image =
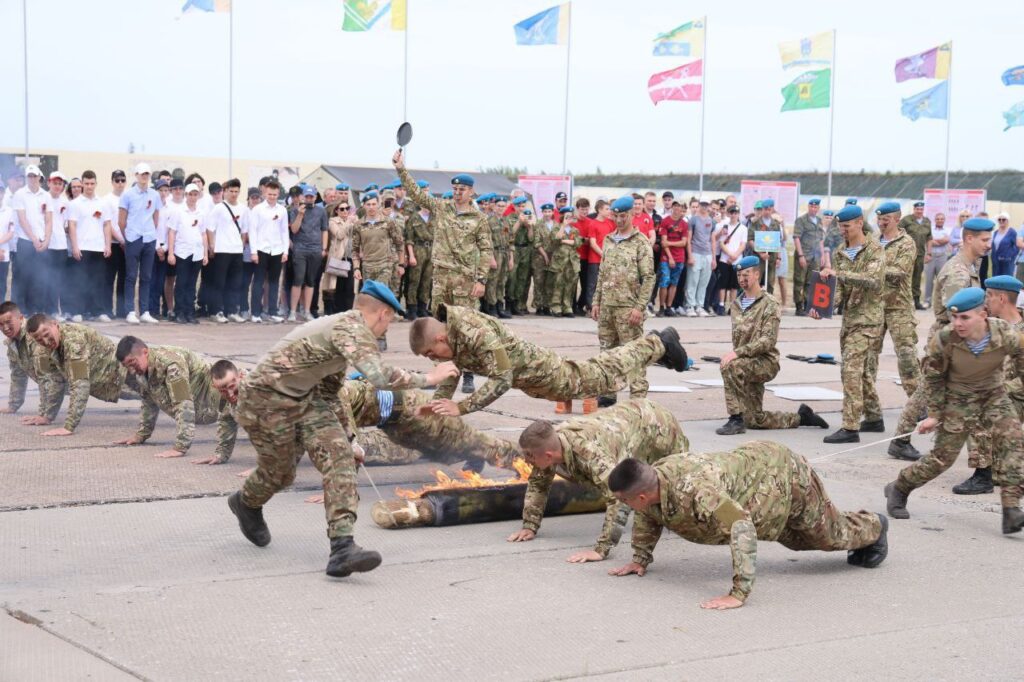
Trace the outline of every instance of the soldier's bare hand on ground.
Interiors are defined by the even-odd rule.
[[[324,494],[315,494],[305,498],[304,502],[311,504],[322,504],[324,501]]]
[[[53,422],[45,417],[41,416],[26,416],[21,418],[21,423],[25,425],[40,426],[47,425]]]
[[[255,472],[255,468],[250,468],[239,473],[235,475],[240,478],[247,478],[254,470]]]
[[[523,528],[513,533],[507,538],[507,542],[525,542],[533,540],[536,536],[536,533],[532,530]]]
[[[593,550],[583,551],[577,552],[569,556],[566,561],[570,563],[582,563],[603,561],[605,557]]]
[[[629,315],[627,320],[630,325],[636,326],[642,324],[644,317],[644,311],[640,309],[632,309]]]
[[[174,449],[169,449],[155,454],[154,457],[159,458],[175,458],[184,456],[184,452]]]
[[[397,169],[404,169],[404,153],[402,149],[398,149],[395,153],[392,158],[392,162],[393,166]]]
[[[474,298],[480,298],[484,295],[485,291],[485,285],[479,282],[475,282],[471,291],[471,296]]]
[[[128,446],[141,444],[145,441],[136,435],[134,435],[127,438],[115,441],[114,442],[115,445],[126,445]]]
[[[725,610],[737,608],[743,606],[743,602],[730,595],[725,595],[701,602],[700,606],[702,609]]]
[[[42,433],[43,436],[70,436],[74,432],[67,430],[62,427],[58,428],[49,430]]]
[[[933,417],[928,417],[919,423],[916,430],[918,433],[925,434],[929,433],[935,430],[938,425],[939,421]]]
[[[608,574],[612,576],[624,576],[632,574],[635,574],[642,577],[646,572],[646,567],[634,562],[630,562],[630,563],[618,568],[609,570]]]
[[[441,383],[446,379],[459,376],[460,372],[456,366],[451,361],[447,361],[438,364],[426,375],[429,385],[435,385]]]
[[[218,465],[223,463],[219,456],[214,455],[214,456],[205,457],[191,460],[191,464],[196,465]]]
[[[460,414],[458,403],[448,399],[438,399],[432,401],[425,406],[434,414],[441,416],[458,417]]]

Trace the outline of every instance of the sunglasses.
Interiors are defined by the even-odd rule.
[[[115,183],[125,183],[127,179],[123,178],[116,178],[112,180]]]
[[[339,211],[349,211],[351,207],[345,206],[340,206],[336,208],[336,212]]]
[[[998,222],[1008,222],[1007,219],[1001,218],[1000,219],[999,217]]]

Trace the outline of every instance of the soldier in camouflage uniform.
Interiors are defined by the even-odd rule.
[[[914,202],[912,215],[905,216],[899,222],[899,227],[911,237],[916,247],[916,255],[913,267],[911,287],[914,307],[918,310],[927,309],[920,303],[921,293],[921,279],[924,267],[924,261],[927,250],[927,245],[931,238],[931,220],[924,215],[924,201]]]
[[[907,520],[910,516],[906,508],[909,494],[946,471],[955,461],[966,441],[969,427],[975,421],[987,429],[992,439],[994,482],[1001,487],[1002,527],[1003,534],[1018,533],[1024,526],[1024,512],[1019,508],[1024,485],[1024,441],[1018,416],[1007,395],[1005,386],[1004,361],[1010,361],[1015,378],[1024,378],[1024,335],[1002,320],[988,317],[984,307],[985,293],[981,288],[971,287],[960,291],[949,300],[948,307],[952,317],[951,324],[934,335],[929,344],[924,366],[924,378],[928,395],[928,417],[918,425],[918,432],[925,433],[938,429],[934,445],[929,454],[900,471],[897,479],[886,486],[884,491],[889,516]]]
[[[604,560],[612,548],[618,544],[630,512],[629,507],[617,501],[607,487],[607,476],[620,460],[629,456],[651,464],[671,454],[689,452],[689,443],[677,419],[665,408],[646,399],[628,400],[594,415],[574,418],[557,426],[545,421],[536,421],[521,433],[519,443],[526,460],[533,468],[528,480],[523,512],[523,528],[507,538],[512,542],[530,541],[536,536],[541,524],[551,486],[557,476],[600,490],[606,499],[607,509],[601,532],[593,549],[574,553],[567,560],[573,564]]]
[[[11,373],[11,384],[7,407],[0,409],[0,414],[15,414],[25,402],[28,378],[37,382],[39,389],[39,407],[38,416],[23,416],[20,423],[28,425],[46,425],[52,423],[58,413],[66,388],[63,376],[56,372],[49,372],[41,375],[37,372],[38,364],[37,356],[48,354],[47,350],[35,342],[27,333],[25,327],[25,319],[17,305],[12,301],[0,303],[0,330],[6,338],[7,355]]]
[[[559,226],[554,219],[554,205],[550,203],[541,205],[541,217],[533,227],[534,235],[534,249],[531,256],[531,270],[533,301],[537,314],[546,316],[550,314],[550,283],[547,272],[551,261],[550,253],[552,236]]]
[[[132,336],[125,336],[118,342],[116,358],[126,369],[139,377],[137,382],[142,400],[140,425],[137,433],[114,444],[133,445],[142,444],[152,436],[159,413],[163,411],[175,419],[177,428],[173,447],[154,456],[164,458],[180,457],[187,453],[193,442],[196,424],[218,424],[217,448],[213,454],[218,463],[228,459],[235,441],[237,426],[227,407],[226,401],[212,388],[209,365],[196,353],[188,349],[170,346],[147,346],[142,340]]]
[[[831,210],[824,210],[822,213],[825,236],[823,243],[823,249],[824,263],[826,267],[832,268],[833,256],[835,252],[842,244],[843,240],[838,223],[834,218],[835,213]]]
[[[884,280],[882,291],[884,302],[884,320],[881,333],[877,340],[876,351],[869,356],[870,363],[871,384],[875,385],[878,369],[878,362],[887,329],[890,335],[896,355],[902,387],[909,398],[913,396],[920,379],[920,370],[917,355],[917,338],[913,299],[910,286],[916,247],[910,237],[898,227],[901,209],[898,202],[885,202],[876,209],[879,229],[879,242],[883,248],[885,257]],[[885,432],[880,403],[864,401],[864,421],[859,429],[863,432]]]
[[[514,293],[513,275],[515,266],[515,249],[513,243],[513,231],[518,219],[514,214],[506,216],[505,212],[508,205],[508,196],[496,194],[494,212],[502,222],[502,234],[506,248],[503,275],[499,275],[497,290],[499,319],[510,319],[513,313],[512,304]],[[502,317],[503,312],[507,317]]]
[[[303,448],[323,476],[325,505],[331,549],[326,574],[337,577],[374,569],[382,561],[379,553],[362,550],[352,539],[358,501],[356,486],[356,456],[349,442],[357,435],[350,408],[339,396],[341,382],[349,366],[359,371],[374,385],[381,388],[420,387],[436,383],[454,372],[452,364],[438,365],[427,375],[410,372],[382,363],[375,339],[384,334],[395,315],[404,313],[394,294],[382,284],[369,280],[357,297],[353,311],[323,317],[296,328],[275,345],[253,370],[239,381],[236,420],[245,428],[258,455],[256,470],[247,478],[241,490],[228,499],[245,537],[258,546],[265,546],[272,539],[262,516],[262,507],[277,492],[291,484]],[[224,379],[214,374],[215,382]]]
[[[794,250],[794,300],[797,316],[806,315],[806,293],[809,280],[809,273],[817,271],[825,264],[823,243],[825,236],[825,226],[822,218],[818,216],[821,200],[817,198],[809,199],[807,212],[796,219],[793,232]]]
[[[508,277],[509,265],[509,247],[506,221],[496,209],[496,194],[486,195],[486,212],[494,253],[493,260],[494,266],[489,272],[486,286],[485,297],[486,313],[501,319],[510,319],[512,315],[504,311],[504,301],[505,283]]]
[[[777,429],[810,426],[828,428],[828,424],[807,405],[801,404],[796,413],[768,412],[763,411],[764,386],[778,374],[780,368],[777,341],[781,318],[778,302],[773,296],[764,293],[760,284],[760,259],[756,256],[745,256],[735,266],[741,292],[733,301],[730,307],[733,349],[721,357],[721,370],[729,419],[726,424],[716,430],[717,435],[733,435],[745,433],[747,425],[753,429]]]
[[[457,383],[453,380],[445,381],[437,389],[427,412],[457,416],[485,408],[511,388],[516,388],[535,398],[560,401],[619,390],[626,381],[642,375],[647,366],[655,362],[679,371],[686,369],[686,355],[673,328],[653,333],[584,361],[566,360],[549,350],[518,338],[500,322],[468,308],[444,307],[440,319],[420,319],[413,323],[410,333],[410,345],[413,353],[434,360],[453,360],[456,366],[487,377],[488,381],[464,401],[455,403],[450,400]]]
[[[840,343],[842,351],[843,416],[841,429],[823,439],[827,443],[842,443],[859,442],[860,418],[866,404],[873,405],[878,403],[869,356],[878,352],[878,342],[884,322],[884,302],[881,296],[884,278],[885,255],[879,241],[865,236],[863,213],[855,204],[846,207],[837,214],[836,219],[843,234],[845,246],[837,250],[833,257],[834,272],[828,268],[821,269],[821,277],[826,278],[834,274],[837,280],[834,304],[845,306],[840,334]],[[811,308],[808,316],[817,319],[819,315]]]
[[[433,270],[431,256],[434,232],[434,223],[429,208],[420,207],[411,214],[406,223],[405,241],[408,252],[408,290],[406,304],[409,309],[411,319],[429,315],[430,294]],[[423,184],[424,191],[429,185]]]
[[[634,197],[627,195],[616,200],[611,206],[617,229],[605,238],[601,265],[590,314],[598,323],[598,336],[601,349],[606,351],[642,337],[646,306],[654,281],[653,252],[649,240],[632,226],[631,213]],[[630,379],[630,397],[645,397],[649,386],[643,370]],[[600,395],[598,403],[602,407],[615,404],[615,394]]]
[[[378,194],[370,192],[362,197],[362,207],[366,209],[366,215],[352,228],[352,245],[353,273],[357,280],[373,280],[385,284],[394,292],[399,292],[399,284],[406,263],[404,240],[401,229],[395,221],[384,217],[380,211]]]
[[[758,540],[775,541],[793,550],[847,551],[848,564],[875,569],[887,557],[887,520],[881,515],[865,511],[843,512],[837,509],[826,493],[823,483],[806,459],[781,444],[753,440],[729,452],[671,455],[651,465],[631,458],[621,461],[609,476],[609,486],[617,499],[637,511],[633,532],[633,562],[610,572],[614,575],[645,574],[664,527],[686,539],[699,544],[730,545],[733,569],[732,590],[727,594],[701,603],[703,609],[728,609],[742,606],[749,597],[754,581]]]
[[[960,290],[970,287],[979,287],[978,261],[991,250],[993,222],[982,218],[974,218],[964,223],[963,240],[960,250],[948,260],[934,280],[932,302],[935,320],[929,331],[926,346],[930,345],[934,335],[951,321],[947,307],[949,300]],[[896,433],[903,434],[912,432],[927,408],[927,392],[921,382],[902,410]],[[888,445],[888,453],[892,458],[915,461],[921,458],[920,454],[907,437],[894,440]]]
[[[526,197],[518,197],[512,201],[515,212],[509,216],[510,227],[513,237],[514,256],[515,264],[512,275],[512,284],[513,292],[511,297],[514,303],[512,310],[513,315],[524,315],[529,313],[527,305],[530,286],[530,271],[536,240],[536,227],[533,216],[532,211],[526,208],[528,200]]]
[[[43,432],[44,436],[70,436],[80,423],[90,396],[115,404],[121,398],[138,399],[138,394],[126,387],[126,369],[117,362],[113,342],[92,328],[79,324],[59,322],[44,314],[37,314],[29,318],[26,329],[35,342],[46,349],[48,353],[37,355],[37,375],[55,372],[61,375],[68,386],[68,411],[63,427]],[[48,405],[42,408],[47,415],[53,407]]]
[[[550,288],[549,306],[551,315],[570,318],[574,317],[573,309],[579,273],[579,259],[578,250],[584,241],[576,227],[572,209],[567,207],[563,216],[563,223],[553,232],[549,241],[549,251],[550,261],[546,275]]]

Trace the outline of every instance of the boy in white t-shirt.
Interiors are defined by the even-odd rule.
[[[45,280],[45,311],[55,317],[65,320],[70,318],[69,310],[73,308],[71,290],[66,286],[65,275],[67,270],[68,248],[66,228],[68,201],[64,191],[67,181],[63,174],[55,170],[49,177],[49,196],[46,201],[45,226],[45,233],[47,237]]]
[[[87,169],[82,175],[83,193],[70,204],[68,211],[68,238],[71,255],[68,271],[69,286],[75,293],[72,319],[77,322],[86,319],[109,322],[111,318],[107,314],[110,304],[109,291],[106,285],[106,275],[107,261],[112,255],[113,229],[107,201],[96,195],[97,177],[93,171]]]

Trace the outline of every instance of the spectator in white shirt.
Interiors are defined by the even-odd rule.
[[[206,228],[208,232],[210,245],[209,254],[211,261],[209,269],[209,280],[204,284],[208,291],[208,306],[216,322],[245,322],[240,313],[242,303],[239,297],[242,280],[242,261],[244,248],[248,238],[249,209],[238,201],[242,183],[236,178],[226,182],[223,187],[223,201],[214,204],[206,218]]]
[[[924,302],[925,306],[930,306],[933,293],[934,278],[941,271],[951,254],[950,242],[952,235],[952,230],[945,225],[946,219],[944,213],[937,213],[935,216],[925,256],[925,264],[926,288]]]
[[[36,165],[26,167],[26,185],[17,191],[12,198],[11,205],[15,213],[15,228],[17,240],[14,289],[15,301],[26,316],[45,311],[45,273],[47,244],[45,230],[45,208],[49,194],[41,187],[42,173]]]
[[[715,311],[720,315],[727,315],[728,308],[735,296],[738,284],[734,266],[742,259],[747,240],[747,229],[739,219],[740,215],[740,210],[738,206],[734,205],[726,209],[727,221],[721,224],[718,236],[719,241],[718,264],[718,302]]]
[[[126,173],[122,170],[114,170],[111,176],[112,192],[103,197],[104,211],[110,217],[112,238],[111,245],[111,256],[106,259],[105,272],[105,315],[109,317],[125,318],[127,310],[125,292],[126,264],[124,247],[125,240],[118,222],[120,199],[127,186]]]
[[[168,319],[173,319],[175,314],[174,290],[176,283],[176,268],[168,263],[166,258],[168,254],[167,245],[167,221],[174,212],[185,206],[185,185],[181,178],[172,178],[169,182],[169,199],[164,205],[158,226],[158,241],[162,240],[162,247],[157,248],[157,261],[163,260],[163,296],[165,313]],[[160,309],[159,306],[154,308],[151,297],[151,309]]]
[[[49,197],[46,202],[45,231],[47,238],[46,264],[44,290],[46,312],[55,318],[66,319],[70,318],[69,309],[74,307],[71,300],[71,290],[65,287],[65,276],[68,258],[68,248],[66,228],[68,200],[64,193],[66,178],[57,170],[49,175]]]
[[[10,247],[15,237],[13,221],[13,211],[9,207],[5,206],[0,201],[0,302],[6,301],[8,274],[10,263]]]
[[[277,202],[282,187],[275,179],[265,185],[265,201],[251,210],[249,218],[249,236],[251,251],[251,260],[256,266],[254,273],[251,297],[252,321],[258,323],[262,321],[263,307],[263,288],[266,283],[268,306],[272,311],[277,304],[282,263],[288,262],[289,227],[286,208]],[[284,318],[271,314],[270,319],[275,322],[283,322]]]
[[[161,317],[161,301],[165,302],[162,315],[170,319],[173,313],[173,305],[174,269],[169,267],[167,263],[167,226],[169,218],[171,199],[170,180],[159,178],[154,184],[154,188],[160,197],[161,205],[156,230],[156,246],[149,295],[149,308],[151,315],[157,318]],[[177,192],[181,198],[179,203],[183,204],[184,187],[179,179],[178,183],[181,191]]]
[[[167,263],[176,268],[176,280],[174,296],[175,304],[175,321],[180,324],[198,324],[195,314],[196,294],[196,282],[201,267],[207,263],[207,234],[204,225],[204,217],[198,206],[200,190],[195,184],[190,184],[185,187],[186,202],[184,207],[179,208],[169,220],[168,226]]]
[[[105,285],[106,271],[106,261],[111,255],[112,230],[111,217],[107,210],[104,200],[96,196],[97,178],[93,171],[87,169],[82,175],[83,193],[70,203],[68,211],[68,236],[71,253],[68,269],[67,285],[74,292],[73,321],[79,322],[83,319],[95,319],[101,322],[109,322],[111,318],[106,313],[110,304],[110,299],[103,300],[107,290]]]

